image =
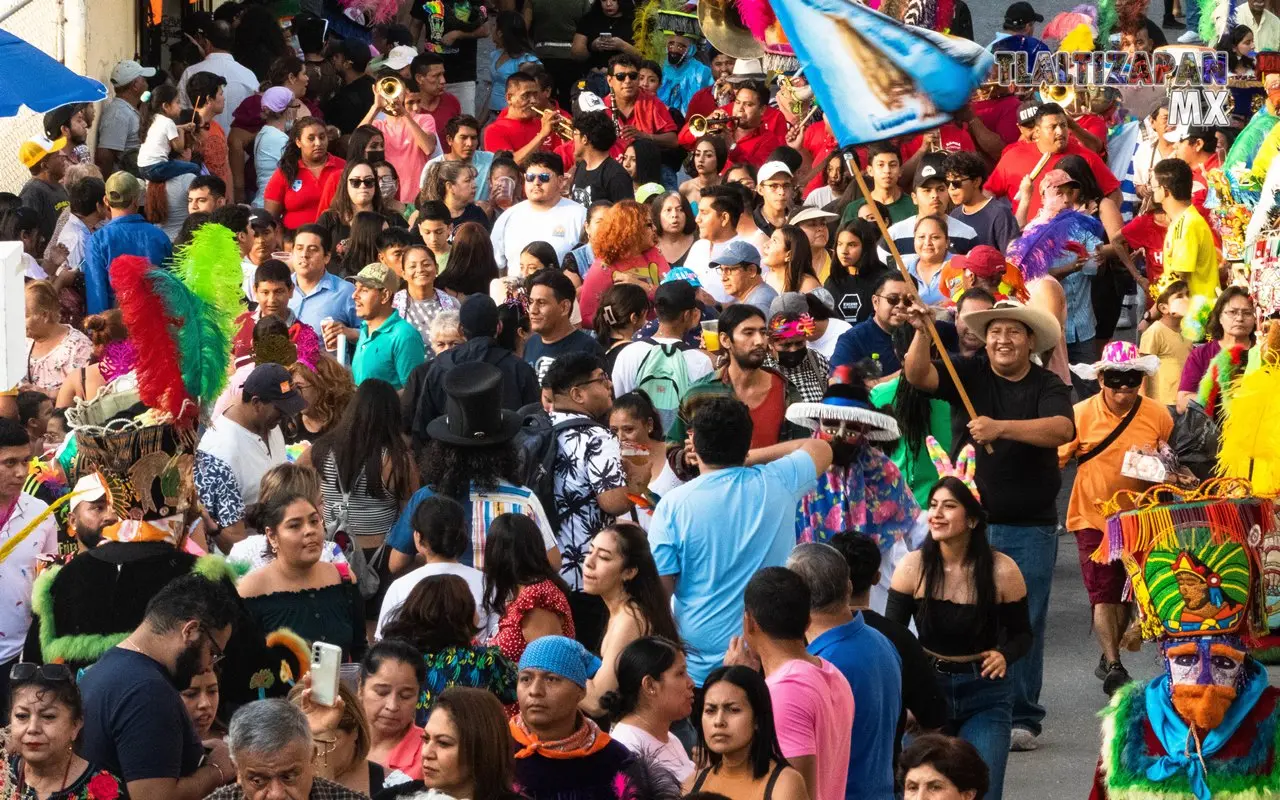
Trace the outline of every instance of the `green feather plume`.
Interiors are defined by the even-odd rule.
[[[1231,0],[1187,0],[1191,2],[1197,2],[1200,9],[1199,27],[1197,32],[1201,40],[1205,43],[1211,45],[1215,44],[1218,38],[1218,34],[1214,17],[1215,6],[1222,2],[1231,2]]]
[[[1098,49],[1109,50],[1109,39],[1116,26],[1118,17],[1117,13],[1116,0],[1097,0],[1097,25],[1098,33],[1095,41]]]
[[[182,247],[176,255],[176,272],[186,286],[204,303],[229,343],[236,334],[235,320],[242,310],[243,292],[241,286],[242,277],[240,248],[231,230],[219,224],[205,224],[196,230],[189,244]]]
[[[231,339],[224,331],[217,310],[197,295],[177,277],[162,270],[154,270],[151,276],[154,291],[163,304],[169,317],[181,321],[181,326],[170,332],[177,342],[183,384],[188,394],[202,403],[213,403],[227,384]]]

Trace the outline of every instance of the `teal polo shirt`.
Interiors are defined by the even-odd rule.
[[[397,390],[402,389],[412,370],[425,361],[425,347],[421,334],[394,310],[380,327],[370,335],[367,322],[362,322],[352,365],[353,378],[357,385],[370,378],[379,379],[391,384]]]

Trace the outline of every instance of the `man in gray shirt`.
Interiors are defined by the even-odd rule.
[[[770,305],[778,293],[763,280],[760,254],[756,247],[744,240],[735,240],[730,243],[710,262],[710,266],[719,270],[724,291],[731,297],[731,303],[745,303],[757,307],[768,318]]]
[[[125,60],[118,63],[110,76],[115,95],[104,107],[99,125],[94,160],[106,177],[118,169],[118,161],[124,153],[137,149],[140,145],[139,129],[140,121],[138,109],[141,103],[141,95],[148,90],[147,78],[155,76],[155,68],[147,68],[132,60]]]

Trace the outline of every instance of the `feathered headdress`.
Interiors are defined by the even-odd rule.
[[[1271,322],[1261,350],[1261,365],[1238,380],[1232,392],[1232,400],[1223,424],[1217,470],[1219,476],[1243,478],[1250,480],[1257,494],[1266,497],[1280,496],[1280,451],[1276,448],[1280,439],[1280,323]]]
[[[927,451],[940,477],[953,477],[963,482],[977,500],[981,500],[975,479],[976,469],[975,449],[972,444],[966,444],[959,453],[954,464],[935,437],[928,435],[925,440]]]
[[[1054,264],[1066,253],[1072,251],[1081,254],[1080,241],[1086,233],[1099,240],[1103,237],[1101,223],[1095,218],[1075,210],[1064,210],[1048,220],[1030,223],[1021,236],[1010,243],[1007,253],[1009,261],[1018,267],[1027,283],[1047,275]]]

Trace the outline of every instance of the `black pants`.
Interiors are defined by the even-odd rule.
[[[8,725],[11,702],[10,693],[10,670],[22,660],[20,655],[11,660],[0,663],[0,720],[3,720],[3,724]]]

